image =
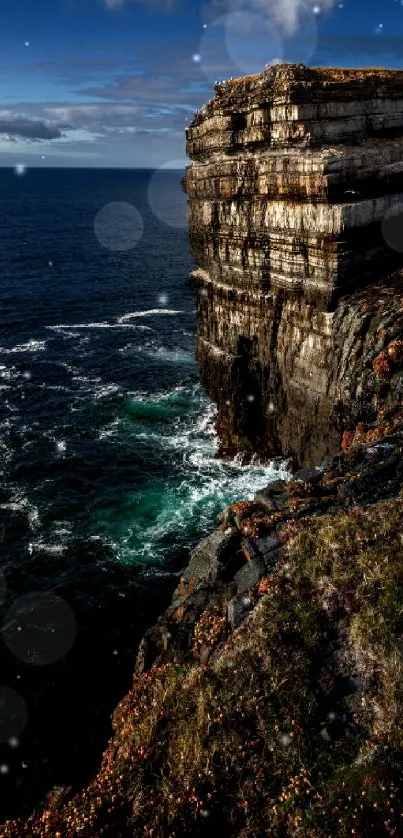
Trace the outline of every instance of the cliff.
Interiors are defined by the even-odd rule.
[[[193,550],[167,609],[145,633],[138,650],[132,687],[113,713],[113,732],[98,772],[85,789],[53,788],[29,818],[9,821],[0,828],[2,838],[33,836],[100,838],[173,838],[219,834],[224,838],[345,838],[352,835],[382,838],[402,835],[403,761],[403,408],[402,404],[403,308],[401,253],[389,245],[398,231],[401,182],[402,73],[383,70],[323,70],[281,65],[260,75],[218,85],[216,98],[198,113],[188,132],[188,151],[194,162],[185,175],[193,251],[200,266],[193,274],[199,309],[198,355],[202,379],[218,406],[222,453],[286,454],[311,467],[296,470],[291,481],[272,481],[253,500],[234,503],[221,512],[214,532]]]
[[[183,186],[189,197],[188,215],[192,250],[198,269],[191,274],[198,300],[197,354],[203,385],[218,406],[218,430],[221,440],[220,454],[271,457],[279,453],[293,458],[296,465],[317,463],[337,449],[344,431],[367,417],[373,418],[393,392],[393,401],[402,397],[400,369],[403,361],[402,256],[399,228],[403,206],[403,71],[319,69],[295,65],[277,65],[260,74],[215,85],[216,97],[198,112],[187,130],[187,154],[193,161],[184,175]]]

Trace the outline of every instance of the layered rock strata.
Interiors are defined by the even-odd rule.
[[[188,214],[192,252],[198,267],[191,276],[198,296],[199,321],[197,351],[202,382],[218,407],[221,454],[259,454],[265,457],[281,454],[292,457],[300,464],[317,462],[337,449],[343,429],[361,417],[347,413],[343,396],[346,392],[337,346],[344,344],[344,333],[354,332],[356,345],[355,385],[366,417],[379,406],[379,397],[373,405],[374,386],[368,396],[362,385],[362,369],[377,346],[368,340],[371,323],[362,328],[364,294],[350,295],[377,282],[376,297],[382,301],[385,289],[402,290],[400,269],[403,259],[398,240],[399,213],[403,210],[403,75],[402,71],[318,69],[295,65],[277,65],[260,74],[215,85],[216,97],[198,112],[187,130],[187,154],[193,161],[186,171],[182,184],[189,197]],[[395,323],[399,310],[393,295],[388,297],[389,311],[373,311],[380,332],[385,331],[377,315],[394,325],[393,340],[402,336],[401,320]],[[346,301],[340,310],[340,297]]]

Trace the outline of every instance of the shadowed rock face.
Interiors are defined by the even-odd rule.
[[[246,459],[255,453],[265,458],[275,455],[291,456],[298,464],[317,463],[337,450],[343,431],[363,418],[370,419],[381,405],[401,397],[401,349],[396,344],[402,337],[402,253],[392,246],[403,205],[403,71],[318,69],[295,65],[277,65],[260,74],[218,84],[215,98],[198,112],[187,130],[187,155],[193,160],[182,181],[189,198],[188,213],[192,251],[199,268],[191,274],[198,301],[197,355],[204,387],[217,404],[221,456],[241,451]],[[379,352],[387,352],[387,364],[376,363]]]

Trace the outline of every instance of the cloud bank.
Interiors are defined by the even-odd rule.
[[[59,128],[54,128],[47,125],[42,121],[32,120],[24,118],[14,117],[9,117],[0,115],[0,135],[6,135],[10,138],[21,138],[35,140],[49,140],[59,138],[63,136]]]

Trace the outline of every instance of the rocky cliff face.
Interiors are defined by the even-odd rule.
[[[203,384],[218,407],[221,454],[290,455],[298,464],[317,463],[337,450],[343,432],[362,418],[372,417],[389,396],[392,385],[394,402],[401,391],[402,333],[402,253],[399,249],[399,215],[403,207],[403,71],[318,69],[295,65],[277,65],[260,74],[215,85],[216,97],[197,113],[187,132],[187,154],[193,161],[184,174],[183,186],[189,197],[188,212],[192,253],[199,267],[191,274],[198,300],[199,322],[197,352]]]

